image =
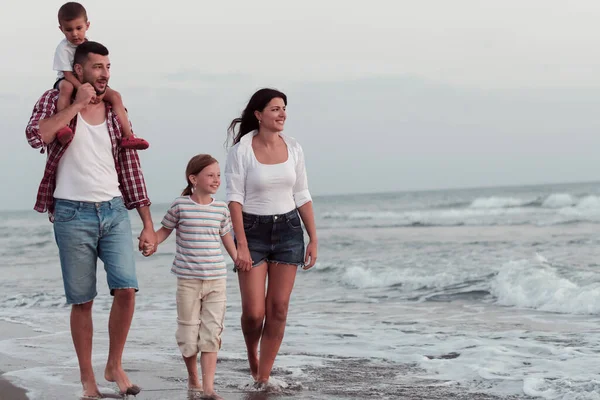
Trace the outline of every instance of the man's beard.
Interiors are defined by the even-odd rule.
[[[93,83],[92,80],[86,78],[84,74],[83,81],[83,83],[87,83],[91,84],[95,91],[97,96],[101,96],[101,95],[105,94],[106,90],[108,87],[108,80],[106,83],[106,87],[104,90],[100,90],[96,88],[95,84],[95,80]]]

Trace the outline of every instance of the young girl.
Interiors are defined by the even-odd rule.
[[[180,197],[173,202],[162,221],[162,227],[157,231],[158,243],[162,243],[176,228],[176,253],[171,272],[177,276],[177,302],[178,324],[176,338],[188,371],[188,389],[190,397],[197,396],[204,399],[223,399],[216,394],[213,386],[217,360],[217,353],[221,346],[221,336],[226,306],[226,265],[221,250],[221,241],[234,262],[237,256],[235,245],[231,234],[232,226],[229,211],[226,203],[212,199],[220,185],[220,170],[218,162],[211,155],[201,154],[190,159],[186,169],[187,186]],[[200,351],[202,380],[198,380],[197,355]]]

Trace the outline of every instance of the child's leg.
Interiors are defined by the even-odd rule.
[[[195,389],[199,391],[203,389],[202,382],[199,377],[197,363],[197,354],[187,357],[183,356],[184,361],[187,369],[188,375],[188,389]]]
[[[70,82],[64,79],[59,82],[58,86],[59,92],[59,97],[57,103],[57,108],[58,112],[62,111],[70,105],[72,94],[73,96],[74,86]]]
[[[73,85],[65,79],[62,79],[58,84],[59,93],[59,97],[57,103],[57,108],[58,112],[62,111],[70,105],[74,89]],[[56,139],[62,144],[64,145],[68,143],[72,140],[74,133],[69,126],[65,126],[59,130],[56,135]]]
[[[226,279],[204,281],[204,285],[203,296],[201,301],[199,341],[199,348],[201,352],[201,360],[202,378],[204,394],[207,398],[218,399],[222,398],[215,393],[214,386],[214,379],[217,361],[217,353],[220,349],[221,345],[221,335],[224,328],[224,317],[226,306]]]
[[[199,379],[197,365],[197,355],[199,351],[198,344],[198,339],[200,324],[199,316],[200,314],[200,289],[203,281],[192,279],[186,279],[178,278],[176,299],[177,303],[178,323],[178,328],[176,334],[176,339],[188,371],[188,389],[202,389],[202,384]]]
[[[129,149],[143,150],[149,148],[149,143],[145,140],[141,138],[133,136],[131,125],[126,112],[120,93],[110,88],[107,88],[104,99],[111,104],[122,126],[122,132],[121,147]]]
[[[219,400],[223,398],[217,395],[214,389],[214,378],[216,369],[217,359],[217,352],[201,352],[201,365],[203,388],[205,398]]]
[[[106,91],[104,99],[111,104],[122,126],[122,133],[124,138],[130,138],[133,134],[128,116],[123,103],[120,93],[114,90],[109,87]]]

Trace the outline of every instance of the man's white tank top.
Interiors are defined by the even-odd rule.
[[[72,140],[59,162],[57,170],[56,187],[54,194],[55,198],[77,201],[96,202],[108,201],[115,197],[121,196],[114,158],[112,152],[112,144],[106,121],[98,125],[89,125],[78,112],[76,130]]]

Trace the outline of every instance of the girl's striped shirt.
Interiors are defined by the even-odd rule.
[[[225,202],[214,200],[208,205],[197,204],[188,196],[182,196],[174,200],[161,223],[166,229],[176,229],[176,253],[171,272],[179,277],[208,280],[226,278],[227,269],[224,257],[221,250],[221,236],[225,235],[232,230],[232,225],[229,211]]]

